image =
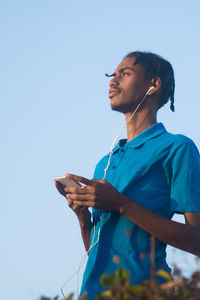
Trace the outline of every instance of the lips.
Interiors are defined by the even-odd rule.
[[[116,95],[120,94],[122,92],[118,89],[116,88],[113,88],[109,89],[109,98],[111,98],[115,96]]]

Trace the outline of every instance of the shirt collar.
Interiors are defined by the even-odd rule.
[[[114,147],[113,152],[113,153],[119,150],[120,147],[124,146],[130,148],[135,148],[139,147],[147,141],[153,138],[166,132],[167,132],[163,124],[161,123],[156,123],[154,124],[145,130],[133,139],[127,143],[127,139],[123,139],[119,140],[118,144]]]

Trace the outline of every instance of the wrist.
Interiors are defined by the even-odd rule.
[[[129,211],[130,207],[133,203],[133,201],[129,198],[123,195],[122,195],[119,208],[118,211],[121,215],[126,215],[126,212]]]
[[[79,222],[81,229],[82,229],[86,230],[91,229],[92,225],[92,224],[91,220],[79,220]]]
[[[80,226],[86,228],[92,227],[91,226],[91,213],[88,211],[84,212],[84,213],[82,212],[81,214],[77,215],[79,222]]]

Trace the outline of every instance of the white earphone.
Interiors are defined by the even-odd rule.
[[[154,85],[153,87],[152,85],[147,92],[146,94],[147,96],[150,92],[151,91],[155,89]]]

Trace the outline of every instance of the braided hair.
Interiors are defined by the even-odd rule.
[[[158,104],[158,109],[162,107],[164,105],[170,100],[170,107],[171,111],[175,112],[174,101],[175,81],[174,76],[174,72],[171,64],[160,56],[156,54],[149,52],[145,52],[135,51],[130,53],[124,58],[131,57],[135,57],[135,60],[134,65],[139,64],[143,66],[146,72],[147,78],[151,79],[155,77],[159,77],[160,78],[162,83],[161,88],[160,100]]]

